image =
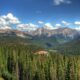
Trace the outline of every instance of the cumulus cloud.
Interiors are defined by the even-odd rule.
[[[11,13],[6,14],[8,15],[4,15],[0,16],[0,29],[11,29],[12,27],[12,25],[16,25],[20,23],[19,19],[16,17],[12,15],[14,14]]]
[[[45,28],[49,30],[59,29],[58,28],[62,26],[60,24],[56,24],[55,27],[50,23],[45,23],[44,25],[44,29]]]
[[[50,23],[45,23],[44,28],[51,30],[52,30],[56,29],[61,28],[61,24],[55,24],[55,26],[54,26]]]
[[[9,13],[6,15],[0,17],[2,18],[6,21],[7,21],[12,24],[16,24],[20,23],[19,19],[16,17],[12,15],[14,14],[11,13]]]
[[[17,29],[20,30],[26,31],[24,30],[29,31],[36,30],[38,27],[39,26],[31,23],[27,24],[21,24],[17,25]]]
[[[54,5],[58,6],[59,5],[63,3],[68,4],[72,3],[71,2],[71,0],[53,0]]]
[[[63,21],[62,20],[62,25],[63,23],[64,27],[67,27],[71,24],[69,22]]]
[[[51,23],[45,23],[44,26],[45,29],[49,29],[50,30],[54,29]]]

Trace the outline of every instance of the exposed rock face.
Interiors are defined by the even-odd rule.
[[[41,28],[36,29],[38,30],[27,32],[28,31],[24,32],[26,31],[12,30],[7,29],[5,30],[0,30],[0,34],[11,35],[15,35],[21,37],[25,37],[29,35],[34,37],[35,36],[40,36],[53,37],[53,36],[58,37],[70,38],[73,39],[80,36],[80,35],[79,31],[78,31],[74,29],[68,28],[63,28],[53,29],[49,30],[51,29],[47,29],[43,27]]]
[[[62,36],[66,38],[68,37],[73,39],[74,37],[78,37],[80,34],[79,32],[74,29],[66,28],[60,28],[52,30],[47,29],[43,28],[38,28],[37,30],[27,33],[33,36],[40,36],[45,35],[46,37],[57,36]]]
[[[14,36],[14,35],[17,36],[22,37],[26,37],[26,34],[24,32],[17,30],[11,30],[7,29],[5,30],[0,30],[0,34],[4,35],[7,36],[5,35]]]
[[[20,43],[21,43],[23,39],[23,43],[24,41],[26,45],[26,43],[30,43],[34,44],[39,45],[46,48],[47,47],[52,47],[57,45],[67,43],[65,42],[70,42],[71,40],[78,39],[80,38],[80,32],[74,29],[68,28],[63,28],[53,29],[49,30],[51,29],[41,28],[36,29],[38,30],[27,32],[29,31],[24,31],[14,30],[8,29],[4,30],[0,30],[0,38],[3,42],[3,39],[5,42],[7,38],[8,41],[11,40],[13,41],[17,39],[17,42],[19,39]]]

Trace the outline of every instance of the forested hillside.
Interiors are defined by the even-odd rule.
[[[73,40],[71,41],[57,46],[56,46],[51,49],[55,49],[59,51],[60,53],[67,54],[80,55],[80,38],[79,38],[75,40]]]
[[[39,54],[36,52],[41,51],[46,51],[42,48],[34,45],[27,45],[11,43],[0,43],[0,80],[80,80],[80,55],[68,55],[59,53],[55,52],[57,53],[47,51],[47,53],[45,54]]]

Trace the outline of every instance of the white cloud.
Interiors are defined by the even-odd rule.
[[[14,14],[11,13],[6,14],[8,15],[4,15],[0,16],[0,29],[12,29],[12,25],[16,25],[15,26],[20,23],[19,19],[16,17],[12,15]]]
[[[38,24],[43,24],[45,22],[41,21],[38,21]]]
[[[0,27],[0,29],[4,29],[2,30],[7,29],[12,29],[12,28],[8,26],[3,26],[5,27]]]
[[[12,13],[8,13],[8,14],[1,17],[2,18],[7,21],[11,24],[19,24],[20,22],[18,18],[14,16],[13,15]]]
[[[27,24],[21,24],[17,25],[17,29],[20,30],[24,30],[25,32],[25,30],[29,31],[36,30],[38,27],[39,26],[31,23]]]
[[[79,31],[80,31],[80,27],[75,27],[77,28],[73,28],[75,29]]]
[[[63,21],[62,20],[62,24],[66,27],[67,27],[71,24],[69,22]]]
[[[56,24],[55,28],[51,23],[45,23],[44,28],[48,29],[49,30],[53,30],[58,28],[60,28],[58,27],[62,25]]]
[[[57,24],[55,25],[56,29],[59,28],[61,28],[61,24]]]
[[[52,25],[50,24],[52,23],[45,23],[44,26],[45,29],[49,29],[50,30],[54,29]]]
[[[67,4],[71,4],[71,0],[53,0],[54,5],[58,6],[59,5],[63,3]]]
[[[0,25],[5,25],[9,23],[6,23],[5,19],[4,19],[0,17]]]
[[[61,28],[61,24],[55,24],[55,26],[51,26],[53,25],[50,23],[46,23],[44,26],[44,28],[51,30],[52,30],[56,29]]]
[[[77,26],[80,26],[80,21],[76,21],[73,23]]]
[[[80,21],[76,21],[74,22],[75,26],[78,26],[73,29],[75,29],[79,31],[80,31]]]

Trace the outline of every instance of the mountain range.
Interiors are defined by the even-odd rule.
[[[26,31],[12,30],[8,29],[2,30],[0,30],[0,41],[2,42],[3,41],[7,41],[16,42],[16,41],[21,43],[25,43],[38,45],[44,47],[52,47],[59,44],[63,44],[69,42],[73,40],[79,39],[80,37],[80,32],[74,29],[68,28],[69,27],[54,29],[55,30],[51,29],[48,29],[44,27],[40,28],[39,28],[33,31]]]

